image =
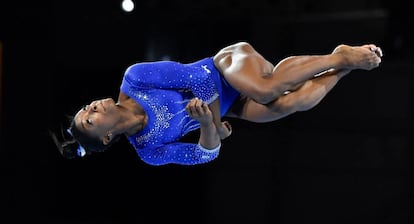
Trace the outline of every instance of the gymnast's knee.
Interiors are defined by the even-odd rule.
[[[245,53],[249,53],[255,51],[253,47],[250,43],[244,41],[240,41],[242,42],[239,42],[233,45],[235,47],[236,51],[240,51]]]

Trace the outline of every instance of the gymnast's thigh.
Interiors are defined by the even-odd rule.
[[[274,83],[269,78],[272,74],[274,66],[253,49],[248,49],[250,48],[245,46],[238,49],[234,49],[220,53],[215,58],[215,65],[230,85],[239,92],[254,99],[261,99],[265,94],[274,92]]]
[[[275,103],[264,105],[266,104],[261,104],[257,102],[251,98],[244,96],[240,96],[233,104],[228,111],[225,116],[240,119],[257,123],[262,123],[274,121],[284,117],[288,115],[288,111],[281,107],[279,107],[275,100]]]

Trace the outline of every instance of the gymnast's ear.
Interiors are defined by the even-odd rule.
[[[103,140],[102,140],[104,145],[107,145],[112,141],[113,137],[112,132],[111,134],[110,132],[106,134],[103,138]]]

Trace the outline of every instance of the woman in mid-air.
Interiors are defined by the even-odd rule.
[[[339,45],[329,54],[321,55],[301,55],[288,57],[275,64],[268,61],[247,42],[238,42],[220,50],[213,56],[189,63],[182,63],[171,61],[140,62],[129,66],[125,71],[117,100],[107,98],[95,100],[81,108],[73,117],[67,131],[71,136],[70,140],[61,141],[52,133],[53,138],[63,156],[67,158],[83,157],[94,152],[103,152],[123,135],[127,138],[139,157],[146,163],[152,165],[178,164],[185,165],[201,164],[214,160],[219,154],[222,140],[230,136],[233,131],[229,122],[221,120],[226,117],[236,118],[259,123],[275,121],[296,112],[309,110],[318,104],[342,77],[354,70],[359,69],[368,71],[378,67],[381,62],[382,53],[381,48],[373,44],[368,44],[359,46]],[[199,141],[193,143],[180,141],[187,133],[199,129]]]

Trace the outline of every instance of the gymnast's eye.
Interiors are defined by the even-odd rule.
[[[83,111],[87,110],[87,105],[84,105],[82,108],[82,110],[85,110]]]

